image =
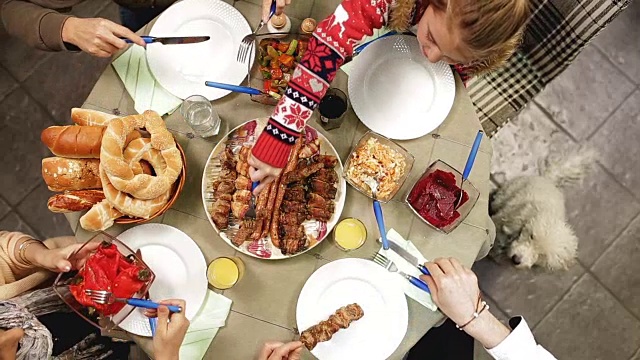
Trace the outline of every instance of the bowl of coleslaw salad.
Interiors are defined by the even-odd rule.
[[[400,189],[411,172],[414,162],[414,156],[400,145],[389,139],[370,130],[360,139],[348,157],[344,167],[343,175],[348,183],[365,196],[372,197],[372,193],[370,188],[364,180],[368,178],[373,178],[378,182],[377,199],[382,202],[389,202]]]

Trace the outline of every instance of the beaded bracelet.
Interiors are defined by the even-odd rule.
[[[473,321],[479,317],[479,316],[484,310],[489,309],[489,305],[483,300],[479,299],[479,303],[480,302],[482,306],[479,311],[474,311],[473,316],[469,321],[464,324],[460,326],[456,324],[456,328],[460,330],[461,330],[468,325]]]
[[[19,247],[18,252],[19,257],[22,262],[30,266],[34,266],[34,264],[26,258],[25,253],[27,248],[32,244],[37,243],[41,243],[40,241],[32,239],[28,239],[23,242]]]

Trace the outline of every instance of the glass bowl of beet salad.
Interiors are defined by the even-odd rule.
[[[479,191],[473,186],[469,180],[462,182],[462,174],[451,166],[441,160],[437,160],[429,166],[425,172],[413,186],[406,198],[405,202],[418,217],[434,228],[445,233],[450,233],[467,217],[479,197]],[[460,194],[462,194],[462,200],[456,208]]]
[[[69,260],[79,269],[59,274],[53,285],[54,291],[72,310],[94,326],[107,331],[117,327],[135,308],[119,301],[112,304],[102,304],[94,302],[85,292],[85,290],[104,290],[110,292],[117,298],[144,298],[155,278],[154,274],[136,253],[116,238],[104,232],[99,232],[72,255]]]

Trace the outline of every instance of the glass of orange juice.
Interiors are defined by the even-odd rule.
[[[334,241],[339,248],[345,251],[352,251],[361,247],[365,243],[367,236],[366,226],[360,220],[353,218],[345,218],[336,225],[333,235]]]
[[[207,270],[207,277],[210,284],[214,287],[221,290],[229,289],[239,282],[244,275],[245,267],[241,259],[237,257],[219,257],[210,263]]]

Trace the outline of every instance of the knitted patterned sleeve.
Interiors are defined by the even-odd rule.
[[[332,15],[320,22],[309,42],[308,49],[295,70],[283,97],[277,105],[264,130],[258,139],[252,151],[254,157],[274,167],[283,168],[286,164],[291,149],[296,139],[329,87],[339,68],[353,53],[353,49],[358,46],[365,36],[371,36],[374,30],[383,27],[387,20],[392,0],[344,0]]]

